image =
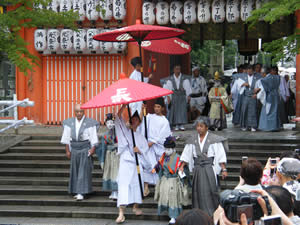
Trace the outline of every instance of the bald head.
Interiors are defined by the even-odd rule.
[[[78,121],[80,121],[84,115],[84,111],[85,110],[81,109],[81,105],[79,104],[75,104],[74,108],[74,112],[76,117]]]

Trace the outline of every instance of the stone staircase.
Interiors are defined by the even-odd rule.
[[[93,179],[94,193],[89,195],[87,199],[81,202],[76,202],[67,192],[69,172],[69,161],[65,158],[64,147],[60,144],[58,136],[32,136],[31,138],[22,142],[17,146],[10,148],[7,152],[0,154],[0,217],[53,217],[58,218],[62,217],[73,218],[95,218],[110,219],[114,220],[117,216],[118,211],[116,207],[116,202],[108,199],[109,192],[101,191],[102,181],[102,172],[99,168],[98,162],[95,156],[94,164]],[[228,152],[228,164],[227,166],[229,174],[227,181],[221,183],[221,188],[232,188],[237,184],[242,156],[255,157],[264,164],[267,158],[278,156],[284,151],[293,150],[300,144],[300,139],[283,139],[279,140],[261,139],[257,140],[241,139],[230,139],[230,152]],[[141,206],[144,212],[143,216],[137,217],[131,213],[131,209],[127,209],[126,217],[128,220],[133,219],[149,220],[156,221],[168,221],[168,215],[158,216],[156,212],[157,205],[153,198],[153,188],[149,198],[146,198]],[[182,140],[177,143],[177,150],[180,154],[184,145]]]

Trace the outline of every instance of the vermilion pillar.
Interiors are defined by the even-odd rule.
[[[126,18],[127,24],[127,25],[131,25],[135,24],[137,19],[142,19],[142,0],[127,0],[127,11],[126,15],[127,19]],[[132,58],[138,56],[139,56],[139,51],[138,47],[133,44],[128,44],[128,52],[126,56],[127,67],[127,71],[124,71],[128,77],[133,70],[133,68],[130,64],[131,57]]]
[[[299,117],[300,115],[300,54],[297,54],[296,59],[296,116]],[[300,10],[297,10],[296,13],[296,28],[299,29],[300,29]]]

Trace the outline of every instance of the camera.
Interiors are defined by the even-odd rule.
[[[261,218],[260,223],[260,225],[282,225],[281,215],[280,217],[280,215],[276,215],[274,216],[269,216]]]
[[[263,212],[256,198],[260,196],[261,195],[252,192],[248,193],[245,192],[240,190],[224,190],[220,195],[220,204],[224,210],[227,218],[232,222],[240,222],[240,217],[242,213],[245,213],[249,222],[251,221],[258,220],[263,216],[264,216]],[[270,209],[268,198],[264,196],[261,196],[265,201],[267,205],[267,209],[269,207]]]
[[[270,161],[271,165],[276,165],[277,163],[277,162],[276,158],[271,158]]]
[[[242,162],[247,160],[249,158],[246,156],[242,156]]]

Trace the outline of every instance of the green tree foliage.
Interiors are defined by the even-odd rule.
[[[266,22],[271,24],[285,16],[294,15],[296,11],[300,9],[300,0],[265,0],[263,6],[259,9],[254,10],[251,17],[247,21],[250,25],[250,29],[258,23],[262,19]],[[272,41],[263,45],[264,51],[269,52],[273,58],[273,64],[283,59],[287,61],[291,60],[300,50],[299,46],[300,40],[299,30],[295,30],[295,32],[289,36]]]
[[[210,62],[211,57],[219,56],[222,51],[222,45],[221,40],[217,41],[213,40],[206,40],[208,41],[204,41],[204,43],[202,47],[199,41],[193,41],[192,46],[192,50],[191,54],[192,62],[200,66],[203,71],[206,72],[207,68],[211,61]],[[234,68],[235,64],[235,57],[238,50],[236,41],[227,40],[225,43],[224,54],[224,67],[227,68]]]
[[[21,28],[29,28],[42,27],[46,28],[51,27],[56,27],[60,26],[69,27],[74,30],[76,29],[76,25],[75,21],[79,18],[79,13],[71,11],[67,12],[56,12],[44,9],[40,9],[34,6],[37,4],[42,4],[45,8],[51,0],[2,0],[0,5],[7,6],[15,6],[15,9],[0,15],[0,55],[2,54],[7,55],[8,59],[20,69],[20,71],[26,74],[30,71],[32,71],[35,66],[39,65],[39,58],[31,54],[26,48],[28,44],[20,34]]]

